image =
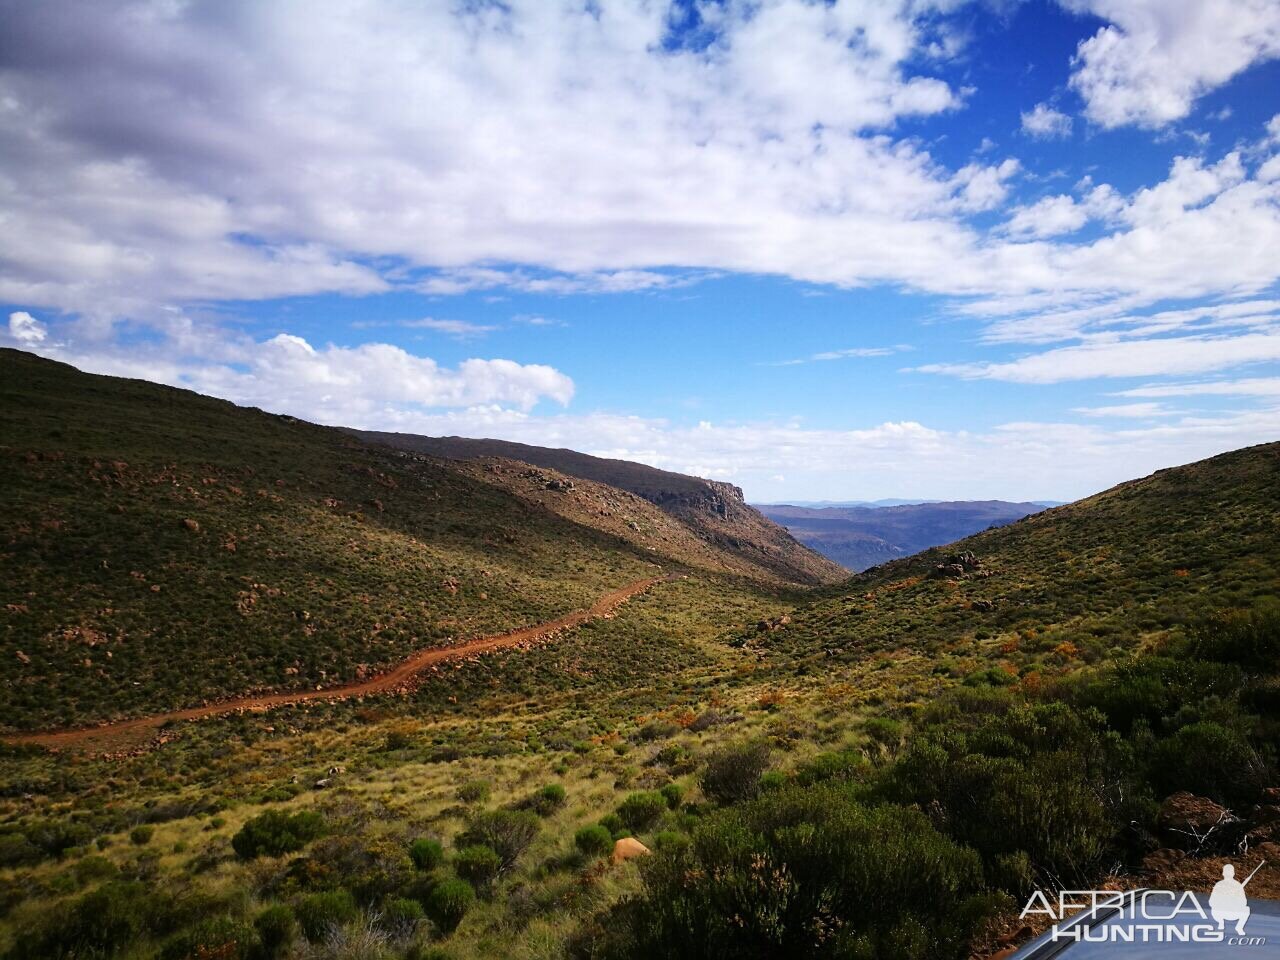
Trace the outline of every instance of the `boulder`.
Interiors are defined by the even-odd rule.
[[[1166,798],[1162,804],[1157,819],[1157,828],[1162,838],[1172,845],[1185,849],[1198,849],[1210,843],[1219,844],[1237,832],[1241,821],[1228,810],[1210,799],[1194,795],[1187,791],[1179,791]]]
[[[650,855],[651,851],[638,840],[632,837],[626,837],[616,841],[614,847],[612,855],[612,862],[616,864],[639,857]]]
[[[995,610],[996,606],[994,601],[986,599],[974,599],[970,605],[971,609],[981,612],[990,612]]]
[[[195,519],[189,518],[184,518],[181,523],[185,529],[193,533],[200,533],[200,524]]]

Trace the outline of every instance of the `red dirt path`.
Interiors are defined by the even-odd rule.
[[[365,680],[324,689],[287,692],[246,697],[91,727],[6,735],[0,739],[9,744],[31,744],[54,748],[118,749],[142,741],[163,725],[172,721],[187,721],[239,712],[261,712],[275,707],[311,701],[336,701],[406,689],[418,673],[434,664],[544,639],[593,619],[608,617],[624,602],[671,577],[656,577],[637,581],[603,595],[592,606],[537,625],[494,636],[479,638],[450,647],[429,648],[418,652],[386,672]]]

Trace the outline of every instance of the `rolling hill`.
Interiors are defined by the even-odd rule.
[[[710,549],[733,560],[732,565],[775,580],[812,585],[834,582],[846,575],[840,567],[800,544],[788,533],[744,501],[742,490],[734,485],[666,471],[635,462],[596,457],[566,449],[552,449],[505,441],[362,431],[358,436],[405,450],[458,461],[513,461],[556,472],[559,478],[535,473],[521,478],[562,490],[565,477],[592,482],[577,499],[592,497],[598,502],[584,510],[579,506],[569,506],[570,515],[580,522],[615,511],[616,506],[599,500],[602,485],[633,494],[628,509],[637,509],[636,497],[658,508],[705,545],[698,550]],[[666,536],[685,536],[649,515],[652,528],[667,527]],[[496,477],[511,477],[510,470],[489,471]],[[561,498],[539,498],[545,503],[561,504]],[[517,485],[528,490],[528,483]]]
[[[873,651],[940,656],[960,651],[975,664],[986,656],[1004,657],[1016,671],[1056,669],[1076,657],[1092,662],[1162,634],[1213,607],[1250,607],[1275,595],[1280,585],[1280,444],[1272,442],[1159,472],[1067,505],[1045,510],[1012,523],[870,569],[798,608],[786,629],[770,636],[768,643],[798,654],[859,657]]]
[[[524,481],[370,443],[348,433],[154,384],[91,375],[19,351],[0,350],[0,558],[5,569],[0,627],[0,727],[28,729],[98,721],[268,690],[311,690],[362,680],[415,651],[547,621],[592,604],[601,594],[674,565],[766,580],[774,586],[832,579],[829,566],[761,517],[751,550],[734,547],[725,536],[699,538],[647,502],[594,484],[543,493],[616,505],[616,519],[550,506],[536,496],[511,492]]]
[[[907,504],[891,503],[884,505],[808,507],[785,504],[758,505],[757,509],[768,518],[783,526],[802,543],[851,570],[858,571],[935,546],[948,543],[990,527],[1009,523],[1043,509],[1041,505],[1029,502],[1017,503],[994,501],[937,501]]]

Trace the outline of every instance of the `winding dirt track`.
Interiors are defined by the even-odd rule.
[[[420,651],[386,672],[359,682],[317,690],[297,691],[246,697],[92,727],[7,735],[0,739],[9,744],[31,744],[54,748],[118,748],[144,740],[151,732],[171,721],[186,721],[241,712],[258,712],[281,706],[313,701],[336,701],[407,689],[416,675],[434,664],[541,640],[591,620],[609,616],[625,601],[672,577],[664,576],[637,581],[601,596],[592,606],[543,623],[503,634],[480,638],[449,647],[428,648]]]

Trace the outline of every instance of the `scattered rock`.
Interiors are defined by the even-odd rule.
[[[195,519],[189,518],[184,518],[182,521],[182,526],[187,530],[193,533],[199,533],[201,528],[199,523]]]
[[[16,651],[16,656],[19,661],[24,664],[28,664],[31,662],[31,658],[22,651]]]
[[[996,610],[996,605],[994,601],[987,599],[974,599],[970,605],[971,609],[981,612],[990,612]]]
[[[612,862],[616,864],[642,856],[650,855],[651,851],[638,840],[632,837],[616,840],[612,855]]]
[[[332,785],[332,779],[328,778],[323,778],[318,780],[313,785],[313,789],[320,790],[326,789]]]
[[[940,563],[935,566],[931,575],[937,578],[959,578],[969,574],[975,574],[981,567],[981,562],[977,556],[970,551],[965,551],[959,554],[947,557]]]

